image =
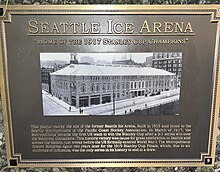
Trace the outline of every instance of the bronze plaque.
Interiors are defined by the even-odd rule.
[[[7,155],[9,167],[85,167],[105,166],[112,167],[139,166],[210,166],[214,164],[219,108],[219,33],[220,6],[116,6],[107,5],[83,6],[9,6],[4,16],[1,17],[1,92],[7,147]]]

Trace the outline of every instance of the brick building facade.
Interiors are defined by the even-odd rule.
[[[51,93],[55,96],[67,103],[74,106],[78,107],[82,107],[89,106],[97,104],[102,104],[113,101],[113,96],[115,100],[129,99],[133,97],[142,96],[148,96],[153,93],[157,93],[166,90],[175,89],[175,84],[176,76],[172,73],[168,72],[164,70],[147,67],[140,67],[121,65],[90,65],[74,64],[70,64],[70,65],[58,71],[51,73]]]

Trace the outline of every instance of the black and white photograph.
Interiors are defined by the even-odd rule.
[[[42,95],[43,110],[44,116],[99,115],[179,115],[179,101],[181,82],[182,56],[182,52],[156,52],[134,53],[77,53],[71,52],[69,53],[40,53],[41,71]]]

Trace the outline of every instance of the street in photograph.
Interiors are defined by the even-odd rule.
[[[94,115],[179,115],[179,99],[181,83],[182,52],[153,52],[151,53],[40,53],[41,70],[42,92],[43,111],[45,116]]]

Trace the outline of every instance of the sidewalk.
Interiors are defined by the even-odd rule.
[[[44,106],[44,107],[50,109],[48,110],[44,109],[45,115],[63,115],[61,116],[68,115],[112,115],[113,111],[113,102],[97,105],[93,105],[89,107],[83,107],[83,114],[79,114],[79,109],[66,103],[54,96],[44,91],[42,91]],[[127,99],[116,101],[115,100],[116,108],[116,115],[119,114],[125,114],[125,110],[129,113],[131,108],[132,112],[133,111],[137,109],[141,109],[148,108],[153,106],[157,106],[161,103],[164,103],[177,100],[179,99],[179,89],[175,89],[177,90],[164,91],[159,95],[147,97],[144,96]],[[71,111],[69,111],[69,107],[71,107]],[[53,104],[53,106],[49,105]]]

